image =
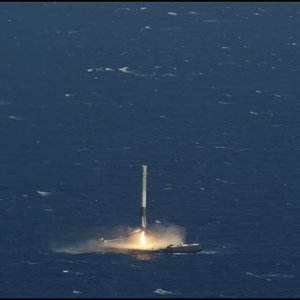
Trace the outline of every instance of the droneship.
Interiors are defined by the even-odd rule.
[[[201,245],[198,243],[193,243],[189,244],[181,243],[182,244],[174,245],[170,245],[165,248],[164,248],[157,250],[152,251],[152,252],[169,253],[196,253],[201,251],[202,249]],[[140,220],[141,224],[140,226],[140,230],[143,231],[147,232],[148,231],[147,227],[146,216],[146,199],[147,177],[147,167],[146,165],[142,165],[143,172],[142,189],[141,209],[140,210]],[[142,251],[146,251],[147,253],[147,250],[139,250]]]

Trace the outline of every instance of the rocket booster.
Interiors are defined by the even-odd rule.
[[[147,177],[147,167],[146,165],[142,165],[143,172],[142,181],[142,190],[141,207],[141,229],[146,229],[146,187],[147,181],[146,183]]]

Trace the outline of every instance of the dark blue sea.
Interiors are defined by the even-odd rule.
[[[70,298],[135,297],[151,298],[188,297],[300,297],[300,130],[300,3],[284,2],[98,2],[41,2],[37,3],[5,2],[0,4],[0,226],[1,230],[0,249],[0,297],[66,297]],[[108,234],[120,226],[139,226],[142,164],[148,165],[147,221],[149,225],[166,222],[185,228],[187,243],[198,242],[204,247],[202,253],[185,255],[142,255],[89,252],[75,254],[55,251],[55,245],[66,245],[100,237],[103,232]]]

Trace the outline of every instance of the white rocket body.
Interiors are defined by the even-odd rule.
[[[142,181],[142,191],[141,208],[141,229],[145,230],[146,228],[146,198],[147,180],[147,167],[146,165],[142,165],[143,172]]]

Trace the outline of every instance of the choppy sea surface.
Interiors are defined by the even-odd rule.
[[[300,205],[299,201],[300,107],[300,3],[235,2],[200,3],[171,2],[59,3],[7,3],[0,4],[0,186],[1,235],[0,262],[1,297],[154,297],[300,297]],[[119,226],[138,226],[142,164],[148,164],[148,223],[168,222],[186,229],[186,242],[201,242],[203,250],[199,255],[139,255],[87,253],[73,254],[53,251],[53,245],[75,242],[97,237]]]

